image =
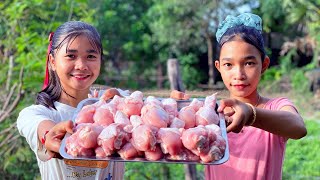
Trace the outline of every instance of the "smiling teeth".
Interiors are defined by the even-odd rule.
[[[79,78],[84,78],[88,77],[88,75],[84,76],[81,76],[73,75],[74,77]]]

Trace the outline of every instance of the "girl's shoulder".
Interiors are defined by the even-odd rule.
[[[54,109],[53,108],[49,108],[42,105],[38,105],[34,104],[32,105],[31,105],[27,107],[26,107],[20,111],[20,114],[29,114],[42,113],[40,114],[44,113],[44,114],[54,111]]]
[[[268,100],[264,106],[265,109],[275,110],[279,110],[280,109],[284,106],[291,106],[295,108],[296,110],[296,108],[292,101],[285,97],[278,97],[276,98],[272,98]]]

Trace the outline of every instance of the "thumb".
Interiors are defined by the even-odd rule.
[[[223,111],[226,107],[230,107],[234,106],[235,102],[233,99],[223,99],[225,100],[220,100],[220,102],[219,106],[217,110],[219,112],[223,112]]]
[[[73,133],[73,122],[70,120],[66,120],[68,121],[64,121],[60,122],[53,127],[50,131],[51,131],[56,134],[63,133],[67,133],[65,132],[72,133]]]
[[[71,134],[73,133],[73,129],[74,125],[73,121],[69,120],[67,121],[65,121],[65,125],[64,128],[65,126],[65,131]]]

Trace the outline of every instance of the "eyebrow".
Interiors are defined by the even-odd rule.
[[[243,58],[245,60],[249,60],[256,59],[256,57],[252,55],[250,55]],[[226,57],[224,58],[222,58],[221,61],[231,61],[232,59],[233,58]]]
[[[247,56],[243,59],[247,60],[256,59],[256,57],[252,55],[248,55],[250,56]]]
[[[78,51],[74,49],[67,49],[67,51],[65,52],[72,53],[77,53]],[[96,53],[97,55],[98,52],[96,50],[92,49],[88,50],[85,51],[88,53]]]

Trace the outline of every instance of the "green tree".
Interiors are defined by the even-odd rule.
[[[5,0],[0,3],[0,51],[1,65],[0,70],[1,74],[7,74],[7,76],[0,76],[1,92],[0,132],[0,141],[1,139],[0,150],[1,157],[0,164],[0,174],[3,179],[32,179],[38,175],[38,169],[34,153],[30,149],[24,139],[20,136],[15,128],[18,112],[24,107],[33,103],[36,93],[41,90],[45,67],[46,59],[46,52],[48,44],[46,40],[49,32],[53,30],[59,25],[68,20],[82,20],[90,23],[92,19],[93,10],[88,10],[86,2],[76,1],[59,1],[55,2],[46,0],[14,1]],[[12,104],[16,106],[9,106]]]
[[[151,37],[145,13],[153,3],[147,0],[129,1],[131,0],[114,1],[106,0],[98,0],[90,6],[97,8],[97,12],[94,16],[98,29],[101,33],[103,41],[105,57],[103,73],[100,82],[103,83],[110,83],[116,86],[138,89],[139,88],[148,86],[148,83],[138,84],[137,81],[142,81],[145,77],[145,82],[153,80],[150,77],[150,71],[155,72],[153,64],[153,61],[155,54],[152,47]]]

